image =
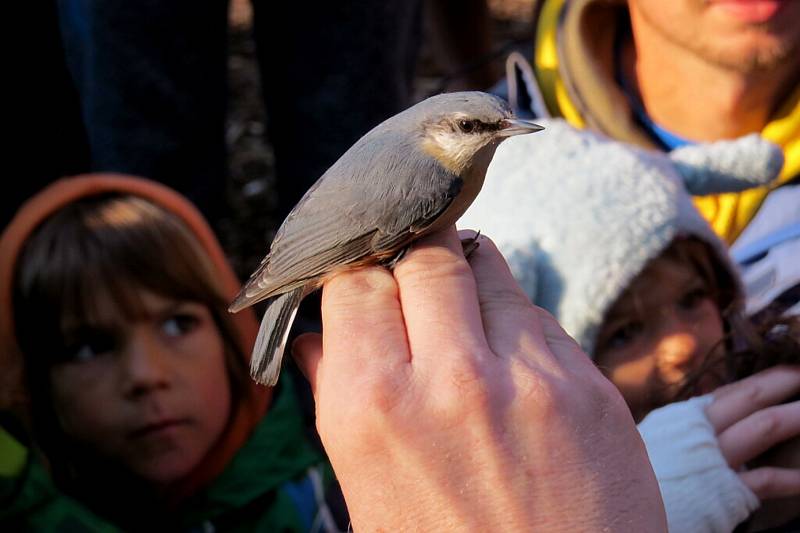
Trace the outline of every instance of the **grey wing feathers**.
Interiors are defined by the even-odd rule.
[[[322,276],[333,270],[332,266],[349,264],[368,255],[372,247],[373,234],[366,234],[361,237],[321,251],[310,259],[302,258],[298,263],[276,266],[270,262],[261,266],[253,275],[228,309],[232,312],[236,312],[249,306],[280,293],[308,284],[314,284],[314,278]]]
[[[288,336],[299,305],[304,295],[304,288],[300,287],[291,291],[278,295],[270,301],[262,319],[250,362],[250,371],[252,378],[257,382],[269,386],[274,386],[277,382]]]
[[[398,140],[389,133],[376,142],[356,144],[326,172],[301,200],[283,223],[272,244],[269,256],[249,280],[230,309],[237,310],[294,287],[311,279],[325,274],[342,265],[360,262],[369,256],[390,254],[395,247],[404,245],[414,237],[412,233],[423,227],[451,201],[458,189],[452,185],[461,179],[447,171],[433,158],[415,148],[412,156],[403,140]]]

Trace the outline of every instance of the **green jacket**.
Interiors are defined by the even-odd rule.
[[[169,515],[169,523],[155,518],[149,530],[238,532],[271,531],[330,531],[332,527],[324,497],[333,482],[332,471],[320,452],[305,438],[303,421],[290,379],[284,379],[268,412],[222,474],[205,490],[195,495]],[[6,431],[0,428],[0,531],[44,531],[103,532],[122,531],[123,527],[103,519],[57,489],[42,464],[33,459],[33,455]]]

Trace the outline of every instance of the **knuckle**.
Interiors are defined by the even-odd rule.
[[[750,471],[746,473],[747,485],[755,494],[763,494],[767,493],[776,486],[777,482],[776,472],[771,468],[765,467]]]
[[[498,312],[522,314],[533,314],[532,305],[525,295],[520,292],[516,286],[497,286],[492,288],[491,294],[479,294],[481,311],[485,314]]]
[[[573,395],[577,395],[583,413],[595,420],[621,417],[630,418],[630,411],[618,388],[597,370],[593,368],[591,373],[585,373],[572,384]]]
[[[619,388],[613,383],[611,379],[602,373],[598,368],[593,366],[591,369],[592,371],[591,378],[599,393],[603,395],[620,401],[624,404],[624,400]]]
[[[491,408],[492,397],[490,388],[480,367],[475,364],[460,364],[447,373],[447,385],[439,388],[437,395],[438,400],[436,412],[445,420],[461,419],[465,413],[479,414],[488,412]]]
[[[757,382],[748,382],[743,388],[741,392],[742,398],[748,405],[760,405],[763,401],[765,391],[764,391],[762,386]]]
[[[630,419],[630,412],[619,390],[595,368],[590,366],[590,372],[575,372],[545,371],[532,369],[522,361],[517,362],[523,367],[522,371],[514,371],[516,393],[522,401],[522,408],[530,411],[540,423],[559,423],[566,415],[579,420],[605,420],[609,422]]]
[[[337,306],[359,306],[368,298],[383,298],[396,295],[397,287],[390,272],[380,267],[367,267],[344,271],[330,278],[325,284],[323,290],[323,302],[328,304],[332,301],[336,302]]]
[[[626,418],[630,417],[630,410],[620,392],[613,383],[598,372],[597,375],[592,376],[587,379],[588,383],[582,387],[587,405],[586,407],[594,418],[600,419],[604,418],[622,416]]]
[[[781,425],[781,419],[779,415],[779,412],[774,409],[766,409],[757,413],[755,416],[754,424],[758,432],[765,435],[773,433],[779,430]]]
[[[368,405],[370,409],[357,409],[360,413],[365,414],[370,417],[374,417],[382,420],[391,414],[396,408],[402,396],[399,390],[398,380],[392,378],[384,374],[374,375],[369,379],[365,380],[360,386],[364,397],[364,405]]]
[[[587,388],[589,392],[592,396],[594,401],[598,403],[626,405],[622,396],[618,388],[607,378],[599,372],[589,378],[591,383]]]
[[[338,277],[343,279],[345,283],[347,283],[356,288],[361,289],[366,292],[370,292],[378,290],[389,290],[394,291],[396,287],[391,274],[387,269],[375,266],[365,267],[348,270]]]
[[[409,251],[409,259],[413,254],[414,260],[402,260],[395,269],[395,273],[408,285],[418,285],[426,287],[437,286],[444,281],[452,282],[454,278],[463,281],[475,282],[470,269],[465,260],[455,260],[454,255],[448,250],[436,247]]]
[[[571,405],[573,401],[565,384],[561,378],[552,374],[528,371],[514,372],[515,376],[514,389],[525,404],[536,406],[531,411],[544,420],[557,416]],[[520,366],[527,368],[523,363],[519,362]]]
[[[318,413],[317,424],[320,435],[324,438],[335,438],[338,448],[353,450],[369,450],[381,447],[381,442],[388,436],[405,430],[408,423],[402,412],[403,397],[398,382],[387,379],[365,379],[354,384],[351,391],[337,391],[333,394],[347,394],[350,398],[343,404],[337,401],[338,409],[329,409]]]
[[[748,378],[741,381],[728,384],[717,388],[713,393],[714,398],[718,401],[724,398],[726,402],[734,401],[746,405],[760,405],[764,394],[764,390],[759,383]]]

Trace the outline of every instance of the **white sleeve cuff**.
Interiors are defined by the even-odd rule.
[[[651,412],[638,426],[658,481],[665,507],[670,533],[729,533],[761,504],[757,497],[728,465],[720,450],[714,430],[704,412],[713,399],[710,394],[686,401],[673,403]]]

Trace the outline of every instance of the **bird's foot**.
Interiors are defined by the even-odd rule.
[[[399,261],[405,256],[409,249],[410,249],[411,245],[409,244],[401,249],[398,253],[387,262],[386,261],[385,265],[388,269],[393,270]]]
[[[478,240],[480,236],[480,230],[474,236],[466,239],[461,239],[462,248],[465,258],[469,259],[470,255],[480,246]],[[403,248],[393,257],[384,263],[383,264],[392,271],[401,259],[402,260],[413,244],[410,244]]]
[[[480,246],[478,240],[480,236],[480,231],[477,231],[474,236],[466,239],[461,239],[461,243],[463,251],[465,258],[469,259],[470,255]]]

